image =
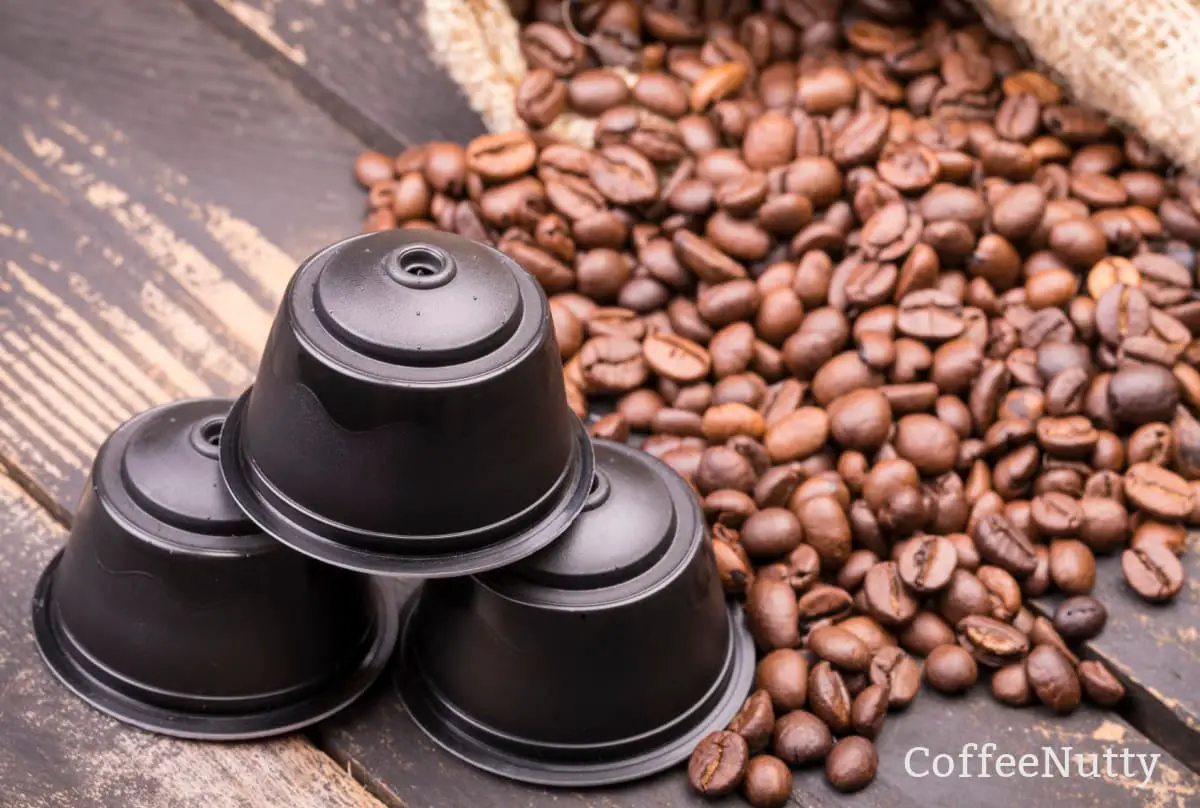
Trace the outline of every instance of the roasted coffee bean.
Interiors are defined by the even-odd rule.
[[[1086,660],[1079,663],[1076,672],[1082,686],[1083,692],[1093,701],[1105,707],[1113,707],[1124,698],[1126,690],[1118,678],[1101,662],[1094,660]]]
[[[851,717],[851,708],[852,702],[843,677],[828,661],[822,661],[812,668],[809,675],[808,692],[809,705],[812,712],[826,724],[835,735],[848,734],[852,730]]]
[[[891,709],[902,709],[910,704],[915,698],[919,690],[921,678],[921,668],[913,658],[896,646],[889,646],[879,650],[873,658],[869,672],[869,677],[872,684],[883,685],[888,688],[888,702]]]
[[[945,620],[933,612],[922,610],[915,616],[913,620],[899,635],[900,643],[905,650],[920,656],[925,656],[939,645],[955,643],[956,637],[954,631]]]
[[[887,686],[879,684],[872,684],[863,689],[854,699],[851,710],[852,726],[855,733],[864,737],[872,739],[876,738],[881,730],[888,710],[889,690]]]
[[[1179,400],[1179,388],[1174,376],[1164,368],[1148,364],[1139,364],[1120,368],[1112,377],[1108,385],[1107,396],[1113,415],[1119,422],[1128,425],[1138,425],[1153,421],[1171,421]]]
[[[1029,643],[1025,635],[1005,622],[984,616],[969,616],[960,621],[957,628],[961,645],[969,651],[979,663],[989,667],[1001,667],[1019,660],[1029,651]]]
[[[760,413],[744,404],[734,402],[710,407],[704,413],[701,423],[702,435],[711,442],[727,441],[736,436],[741,436],[753,439],[761,438],[765,432],[765,423]]]
[[[864,737],[852,736],[840,740],[829,752],[825,762],[826,778],[833,787],[843,793],[856,792],[866,787],[874,778],[878,768],[878,754],[872,741]]]
[[[801,709],[807,704],[808,680],[809,668],[804,653],[790,648],[774,650],[768,653],[759,661],[756,671],[755,687],[768,693],[776,714],[780,715],[792,711]]]
[[[992,674],[991,685],[993,696],[999,701],[1010,706],[1019,707],[1031,704],[1035,698],[1026,674],[1024,660],[1001,668]]]
[[[745,493],[733,490],[717,490],[705,497],[702,504],[705,515],[711,523],[735,529],[741,529],[748,518],[758,510],[752,499]]]
[[[1178,521],[1188,518],[1192,511],[1195,502],[1192,489],[1183,478],[1171,471],[1149,463],[1139,463],[1130,467],[1124,476],[1123,489],[1129,502],[1153,516],[1168,521]]]
[[[936,648],[926,657],[924,669],[925,681],[932,687],[940,692],[953,694],[966,691],[976,682],[978,675],[976,661],[968,651],[957,645],[944,645]]]
[[[800,643],[799,618],[795,593],[786,582],[758,578],[748,589],[746,603],[746,613],[750,630],[760,648],[768,650],[797,647]]]
[[[1107,611],[1102,603],[1089,596],[1074,596],[1064,600],[1056,607],[1053,619],[1055,628],[1066,641],[1071,642],[1087,640],[1096,636],[1102,631],[1107,619]]]
[[[727,594],[738,595],[745,594],[754,577],[750,564],[747,558],[732,545],[722,541],[713,541],[713,547],[718,573],[723,589]]]
[[[1171,599],[1181,590],[1184,580],[1184,571],[1177,557],[1162,544],[1147,544],[1140,547],[1126,550],[1122,555],[1121,562],[1122,573],[1128,586],[1138,595],[1149,602],[1163,602]]]
[[[949,585],[938,595],[937,606],[941,616],[954,626],[968,616],[989,614],[991,610],[991,597],[989,592],[976,575],[961,567],[953,573]],[[958,558],[962,558],[961,551]]]
[[[761,559],[771,559],[786,555],[796,548],[804,537],[800,520],[790,511],[780,507],[769,507],[751,514],[741,527],[741,544],[752,558]]]
[[[1086,544],[1074,539],[1054,539],[1049,546],[1049,569],[1051,578],[1057,587],[1064,592],[1071,594],[1088,594],[1095,584],[1096,566],[1095,557]]]
[[[1025,662],[1026,677],[1032,690],[1039,700],[1048,707],[1058,713],[1069,713],[1078,707],[1081,699],[1081,687],[1079,679],[1070,660],[1057,648],[1051,645],[1038,645],[1029,654]]]
[[[957,554],[951,541],[941,536],[927,536],[917,536],[909,542],[899,556],[897,566],[900,578],[913,591],[924,594],[939,591],[948,585],[958,563]]]
[[[742,793],[749,804],[755,808],[781,808],[790,800],[793,782],[792,774],[786,763],[777,757],[769,755],[759,755],[749,760],[743,782]]]
[[[616,337],[597,337],[585,342],[579,353],[581,372],[589,389],[608,392],[626,392],[640,386],[647,378],[648,368],[642,352],[642,346],[635,340]]]
[[[798,607],[800,618],[807,623],[812,623],[826,619],[834,620],[847,616],[852,608],[852,595],[839,587],[817,584],[806,590],[799,598]],[[800,548],[792,554],[799,553]]]
[[[869,571],[864,581],[863,590],[866,600],[866,607],[871,616],[885,626],[896,627],[906,625],[918,611],[919,603],[907,590],[902,580],[896,563],[888,561],[879,563]]]
[[[771,698],[766,690],[758,689],[748,697],[739,711],[730,722],[727,729],[740,735],[744,738],[751,753],[756,753],[765,749],[770,742],[774,726],[775,716]]]
[[[812,630],[807,639],[807,647],[816,653],[818,657],[831,663],[841,670],[854,672],[868,670],[872,655],[866,645],[853,634],[836,626],[822,626]]]
[[[742,782],[749,760],[749,751],[746,741],[737,733],[726,730],[711,733],[702,740],[692,753],[688,763],[688,782],[692,789],[706,797],[718,797],[734,792]]]
[[[833,746],[833,737],[828,725],[814,714],[801,710],[795,710],[779,717],[775,724],[772,742],[772,749],[779,758],[791,766],[802,766],[824,760]]]
[[[1006,570],[1019,578],[1028,577],[1038,565],[1032,545],[1026,536],[1006,517],[998,514],[994,514],[984,518],[977,524],[973,535],[974,541],[984,559]]]
[[[823,569],[838,569],[847,561],[852,548],[851,528],[843,506],[832,496],[815,496],[791,506],[795,511],[803,528],[806,543],[817,551]]]
[[[990,598],[990,615],[996,619],[1006,622],[1012,620],[1022,607],[1022,593],[1021,584],[1008,572],[998,567],[990,565],[982,565],[976,571],[976,576],[988,591]]]
[[[1048,537],[1070,537],[1080,534],[1084,520],[1084,512],[1079,502],[1066,494],[1054,490],[1033,498],[1031,505],[1031,517],[1041,535]]]

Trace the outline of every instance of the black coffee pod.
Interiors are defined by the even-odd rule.
[[[285,733],[313,723],[345,707],[366,690],[385,666],[398,634],[397,604],[384,588],[365,576],[322,564],[289,549],[262,533],[237,507],[224,488],[216,458],[229,399],[180,401],[142,413],[119,427],[100,448],[65,548],[53,559],[38,583],[33,604],[33,633],[44,660],[60,681],[91,705],[127,723],[167,735],[210,740],[250,739]]]
[[[661,462],[623,444],[595,441],[597,471],[586,509],[555,543],[520,563],[478,576],[427,582],[407,606],[394,682],[412,719],[441,746],[475,766],[515,780],[568,788],[636,780],[681,762],[705,734],[725,727],[750,691],[755,661],[753,644],[742,624],[741,609],[727,607],[700,508],[684,480]]]
[[[583,506],[592,475],[593,457],[584,427],[566,406],[561,364],[545,296],[537,282],[509,258],[491,248],[451,234],[396,230],[348,238],[306,260],[290,283],[265,350],[255,384],[231,410],[220,462],[233,496],[256,523],[285,544],[334,565],[380,574],[436,577],[472,573],[509,564],[538,551],[562,532]]]

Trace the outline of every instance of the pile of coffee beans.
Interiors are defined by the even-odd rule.
[[[599,411],[592,434],[639,442],[690,480],[710,522],[721,579],[729,597],[741,598],[760,656],[756,689],[730,727],[703,740],[687,767],[692,788],[713,797],[739,789],[754,806],[782,806],[791,790],[791,768],[823,764],[831,786],[849,792],[866,786],[877,772],[875,738],[887,716],[916,699],[922,682],[946,694],[966,691],[983,677],[1004,704],[1070,712],[1084,699],[1112,706],[1125,691],[1102,662],[1080,660],[1072,646],[1103,631],[1107,609],[1092,597],[1098,554],[1117,554],[1128,589],[1150,602],[1168,601],[1182,589],[1186,525],[1200,523],[1200,317],[1194,249],[1200,242],[1200,178],[1174,169],[1146,142],[1080,105],[988,32],[961,2],[783,0],[584,1],[535,0],[516,7],[530,71],[516,98],[530,130],[412,147],[397,157],[365,153],[354,168],[370,195],[366,228],[441,228],[496,245],[536,276],[549,294],[570,404],[580,416]],[[564,111],[597,119],[594,149],[560,142],[544,130]],[[1068,595],[1049,620],[1027,602],[1054,590]]]

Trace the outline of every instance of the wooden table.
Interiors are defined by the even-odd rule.
[[[697,806],[677,771],[638,785],[577,794],[518,786],[477,772],[438,750],[409,722],[386,681],[349,712],[306,734],[261,744],[221,745],[177,742],[128,729],[80,705],[53,681],[37,660],[28,625],[28,605],[37,573],[63,541],[94,450],[113,427],[142,408],[178,397],[236,393],[249,383],[277,301],[298,261],[320,246],[357,231],[365,200],[349,175],[352,159],[365,145],[388,150],[434,138],[467,140],[483,128],[458,91],[428,57],[415,0],[0,0],[0,513],[0,806],[207,807],[233,806],[467,808]],[[1200,804],[1200,569],[1192,552],[1190,585],[1172,607],[1154,610],[1127,597],[1111,560],[1103,564],[1100,587],[1113,615],[1107,632],[1086,651],[1113,664],[1135,696],[1120,715],[1086,708],[1063,721],[1037,709],[1002,709],[981,690],[959,701],[925,692],[905,715],[891,716],[881,739],[881,774],[869,790],[849,798],[832,793],[817,770],[797,774],[795,802],[808,806],[1149,805],[1170,808]],[[1018,755],[1052,744],[1097,751],[1108,745],[1164,755],[1148,785],[1121,779],[922,779],[905,773],[904,754],[915,744],[954,754],[963,743],[988,741]]]

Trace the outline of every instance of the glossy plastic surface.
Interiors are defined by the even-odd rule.
[[[167,734],[216,739],[260,737],[289,731],[316,721],[351,702],[376,678],[394,645],[398,624],[387,596],[365,576],[322,565],[265,536],[237,508],[225,490],[216,458],[228,399],[181,401],[145,412],[119,427],[100,448],[66,546],[44,573],[33,602],[35,635],[45,660],[64,683],[96,707],[130,723]]]
[[[474,765],[518,780],[564,786],[600,785],[644,777],[685,759],[701,736],[726,724],[749,691],[755,656],[738,611],[727,608],[701,513],[686,483],[662,463],[625,445],[595,441],[598,484],[590,505],[563,536],[547,549],[517,565],[470,578],[428,582],[408,608],[395,683],[412,716],[437,742]]]
[[[458,576],[506,565],[541,549],[566,527],[583,506],[592,474],[591,450],[582,425],[566,407],[561,367],[543,291],[515,262],[495,250],[451,234],[396,230],[357,236],[330,247],[306,261],[292,281],[278,313],[253,387],[232,412],[221,462],[233,496],[260,526],[290,546],[335,565],[387,575]]]

